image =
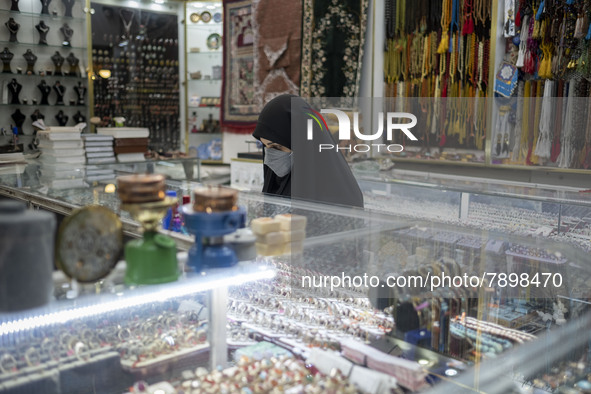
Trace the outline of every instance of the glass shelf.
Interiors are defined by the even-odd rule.
[[[84,296],[74,300],[65,300],[55,301],[44,307],[24,312],[12,313],[2,313],[0,320],[0,336],[17,333],[49,326],[59,323],[64,323],[76,320],[98,317],[103,314],[122,310],[126,308],[136,307],[157,302],[161,302],[216,289],[222,287],[234,286],[258,280],[274,278],[275,274],[274,270],[262,264],[251,262],[245,262],[230,268],[208,270],[206,273],[186,273],[176,282],[159,285],[153,285],[134,288],[128,288],[115,294],[100,294]]]
[[[191,52],[187,53],[191,56],[196,55],[202,55],[207,54],[211,55],[216,54],[221,55],[222,53],[221,48],[220,50],[214,51],[205,51],[195,52]]]
[[[32,48],[60,48],[66,50],[87,50],[83,47],[74,46],[52,45],[42,45],[34,43],[13,42],[7,41],[0,41],[0,46],[6,46]]]
[[[208,82],[211,84],[216,84],[221,82],[223,80],[221,79],[189,79],[189,82]]]
[[[19,15],[31,18],[35,18],[42,19],[47,18],[55,20],[61,20],[74,21],[83,22],[87,19],[84,17],[72,17],[56,15],[25,12],[20,12],[2,9],[0,9],[0,14],[17,16]]]
[[[85,108],[88,106],[84,105],[69,105],[65,104],[63,105],[51,104],[47,105],[35,104],[7,104],[1,103],[3,104],[0,104],[1,107],[34,107],[47,108],[51,107],[68,108]]]
[[[45,75],[31,74],[33,75],[25,74],[18,74],[15,73],[11,74],[1,74],[8,77],[10,75],[17,80],[21,78],[34,79],[41,80],[47,78],[62,78],[68,80],[79,80],[84,81],[86,80],[86,76],[59,75]]]

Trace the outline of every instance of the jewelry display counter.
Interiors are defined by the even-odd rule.
[[[52,344],[60,345],[57,368],[43,368],[45,374],[60,374],[61,392],[76,392],[77,388],[92,381],[122,382],[135,393],[146,387],[169,387],[171,393],[199,389],[219,391],[226,387],[264,387],[287,388],[304,378],[295,358],[314,366],[307,392],[333,386],[329,377],[348,376],[360,392],[381,392],[395,380],[400,387],[413,391],[439,386],[442,380],[459,381],[473,366],[520,352],[530,344],[544,349],[544,332],[560,332],[560,326],[576,325],[585,311],[590,292],[589,254],[549,240],[414,219],[381,212],[309,203],[241,191],[237,204],[245,209],[247,226],[253,219],[290,213],[307,217],[307,224],[303,252],[256,259],[261,264],[271,264],[274,269],[259,270],[260,264],[250,265],[246,274],[238,267],[239,277],[252,274],[253,281],[243,282],[227,270],[216,284],[232,286],[226,294],[221,290],[214,310],[228,313],[224,326],[213,331],[217,340],[236,353],[227,371],[207,370],[200,309],[206,303],[201,291],[219,289],[203,278],[185,278],[177,283],[129,289],[120,284],[121,269],[119,265],[106,280],[84,288],[99,293],[70,300],[74,287],[61,279],[55,293],[61,298],[42,311],[9,316],[0,314],[1,348],[0,362],[6,372],[0,374],[0,381],[7,389],[27,380],[42,383],[25,374],[47,354],[56,354]],[[50,193],[51,198],[67,207],[86,201],[107,205],[119,213],[117,196],[91,188]],[[5,178],[0,178],[2,194],[21,192],[23,198],[42,197],[38,191],[5,186]],[[167,186],[187,194],[196,184],[168,180]],[[257,342],[267,350],[252,351],[246,346]],[[524,374],[524,381],[534,383],[535,376]],[[58,341],[44,341],[50,335],[58,335]],[[448,283],[432,279],[452,276]],[[175,348],[175,356],[167,359],[170,349]],[[561,368],[551,361],[548,368]],[[109,369],[97,362],[103,358]],[[226,358],[216,351],[218,361]],[[262,361],[248,361],[256,355]],[[34,329],[23,334],[22,327]],[[278,367],[268,370],[268,362]],[[211,332],[213,321],[206,323]]]
[[[0,392],[33,392],[58,393],[95,391],[100,392],[124,392],[138,380],[160,380],[192,365],[205,366],[208,360],[214,366],[226,364],[227,352],[225,306],[228,287],[238,285],[254,280],[272,278],[274,271],[256,263],[246,263],[227,269],[200,274],[186,274],[178,282],[137,288],[126,288],[116,280],[116,273],[96,285],[95,294],[81,296],[73,299],[70,292],[45,307],[24,312],[0,314]]]
[[[366,162],[357,165],[356,176],[360,183],[365,197],[365,206],[370,209],[394,213],[402,216],[456,224],[473,228],[480,228],[527,236],[544,237],[574,245],[584,250],[591,251],[591,194],[585,190],[510,182],[483,181],[475,178],[450,176],[394,170],[377,172],[377,163]],[[375,172],[367,171],[375,167]]]
[[[266,217],[286,209],[320,222],[327,220],[326,229],[337,224],[342,232],[318,231],[308,224],[307,230],[316,231],[316,236],[306,239],[303,254],[272,258],[279,273],[273,281],[253,283],[230,291],[229,320],[254,332],[256,337],[289,349],[306,359],[317,348],[337,350],[341,356],[355,363],[395,377],[401,387],[414,391],[460,375],[472,365],[501,357],[507,352],[530,343],[539,348],[545,347],[536,337],[577,320],[587,309],[589,294],[589,255],[581,250],[548,240],[416,220],[412,222],[387,214],[330,207],[308,210],[316,204],[297,203],[266,196],[252,197],[247,212],[265,212]],[[411,282],[403,282],[397,287],[387,280],[401,276]],[[446,284],[439,280],[444,274],[456,278]],[[534,377],[526,375],[532,385]],[[551,359],[551,349],[545,349]],[[446,392],[456,392],[449,387]]]

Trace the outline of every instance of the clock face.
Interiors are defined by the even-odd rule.
[[[84,283],[94,282],[108,275],[114,267],[118,260],[122,249],[122,225],[117,215],[105,207],[99,206],[88,206],[75,211],[62,222],[59,229],[56,247],[56,258],[58,267],[68,276]]]

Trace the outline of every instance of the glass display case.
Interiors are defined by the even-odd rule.
[[[370,162],[354,164],[356,176],[364,193],[366,207],[374,210],[394,213],[402,216],[456,224],[473,228],[480,228],[527,236],[541,236],[574,245],[587,251],[591,250],[591,195],[587,190],[581,189],[505,181],[488,180],[484,182],[477,178],[450,176],[399,170],[379,171],[378,163]]]
[[[341,376],[331,369],[338,368],[364,392],[377,392],[394,377],[398,386],[413,391],[438,386],[447,380],[460,384],[473,366],[481,367],[534,347],[547,356],[549,370],[562,367],[552,357],[553,347],[541,351],[547,341],[544,336],[581,323],[588,304],[590,278],[588,253],[548,239],[529,237],[375,211],[322,205],[241,191],[238,203],[246,209],[247,225],[252,219],[288,213],[305,216],[307,221],[303,251],[266,257],[259,255],[246,273],[239,267],[225,272],[224,280],[184,277],[178,283],[129,289],[117,282],[118,268],[105,281],[90,286],[95,294],[72,299],[72,284],[62,278],[56,289],[56,298],[47,309],[16,315],[1,314],[0,383],[9,388],[24,384],[50,384],[43,376],[59,377],[62,392],[74,392],[85,385],[124,382],[128,388],[140,379],[153,387],[164,381],[173,391],[204,385],[215,392],[225,388],[245,365],[248,352],[244,346],[257,342],[273,347],[258,354],[264,359],[252,369],[261,368],[268,362],[285,365],[284,350],[314,366],[319,376]],[[207,364],[201,308],[206,303],[201,291],[218,288],[210,283],[231,286],[227,294],[227,332],[216,331],[230,350],[235,350],[228,372],[194,370]],[[118,204],[116,195],[98,193],[91,188],[71,190],[69,197],[51,192],[43,196],[32,187],[27,193],[72,206],[90,195],[101,205]],[[170,180],[168,186],[187,193],[197,184]],[[289,368],[280,367],[275,384],[286,388]],[[3,175],[0,190],[4,196],[24,189],[7,186]],[[534,382],[537,377],[525,370],[521,381]],[[273,384],[257,370],[255,382]],[[352,370],[366,378],[354,380]],[[587,334],[572,334],[574,342]],[[586,367],[588,360],[577,357]],[[248,283],[242,279],[252,274]]]
[[[88,88],[88,54],[89,38],[86,33],[88,24],[85,1],[80,0],[69,0],[64,2],[56,1],[4,2],[0,7],[0,19],[4,25],[0,31],[0,55],[3,65],[3,75],[0,91],[2,95],[0,102],[0,116],[3,121],[1,125],[0,144],[5,148],[13,143],[12,126],[16,127],[19,147],[16,151],[26,152],[35,151],[34,140],[36,129],[31,124],[39,119],[43,119],[46,125],[69,126],[85,121],[89,116],[87,88]]]
[[[222,132],[221,134],[220,117],[222,81],[222,60],[223,10],[221,1],[190,1],[185,3],[186,63],[187,131],[188,151],[194,153],[201,159],[221,161],[222,157],[221,146]]]

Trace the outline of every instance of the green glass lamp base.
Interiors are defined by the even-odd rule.
[[[176,281],[180,275],[176,255],[176,245],[173,239],[153,231],[145,231],[143,239],[132,240],[125,245],[125,259],[127,263],[127,267],[125,281],[126,285],[135,285],[158,284]]]

